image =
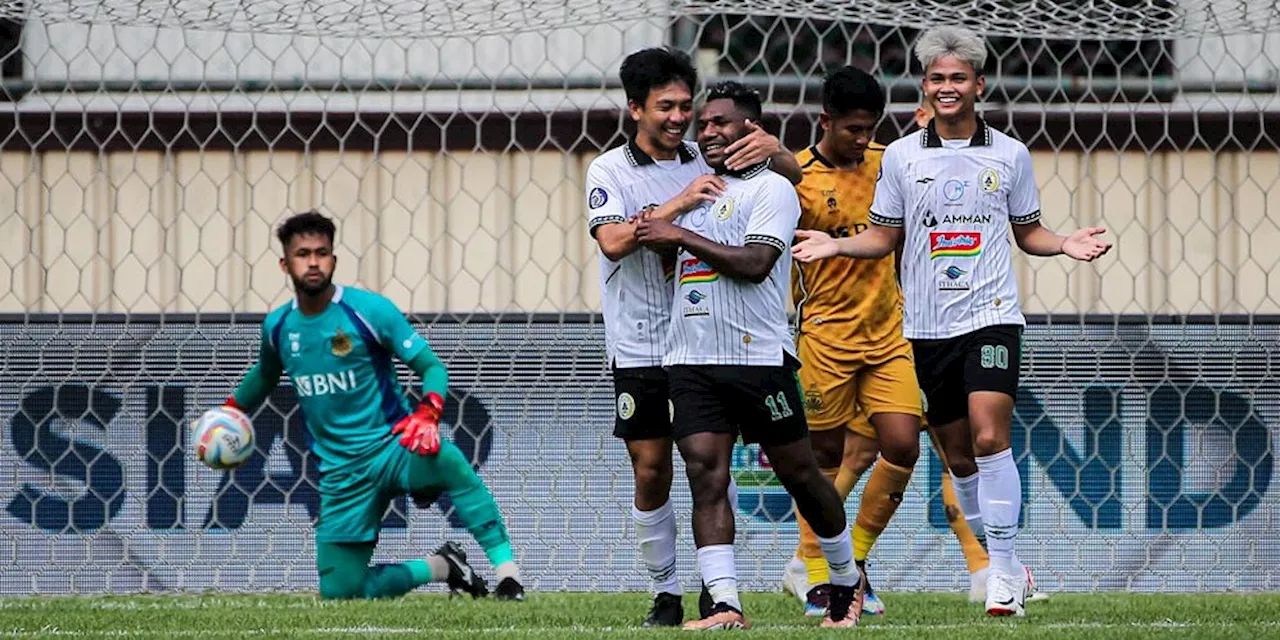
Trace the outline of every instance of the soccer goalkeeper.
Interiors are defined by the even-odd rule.
[[[278,385],[281,373],[286,373],[296,392],[312,440],[311,451],[319,458],[321,506],[316,526],[316,558],[321,598],[377,598],[398,596],[429,582],[446,582],[452,590],[480,597],[487,594],[487,583],[470,568],[460,547],[448,542],[428,559],[370,567],[382,520],[391,500],[398,495],[432,496],[447,492],[462,521],[488,556],[499,581],[494,593],[497,599],[523,601],[524,594],[505,524],[493,497],[459,448],[439,435],[439,424],[449,377],[446,368],[392,302],[374,293],[331,283],[336,263],[333,246],[336,227],[330,219],[314,211],[291,216],[277,230],[285,253],[279,262],[292,281],[297,295],[292,302],[271,312],[263,323],[260,356],[226,404],[250,412],[258,407]],[[411,412],[398,381],[392,357],[397,357],[423,378],[423,402]]]

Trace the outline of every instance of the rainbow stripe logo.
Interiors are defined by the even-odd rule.
[[[719,279],[719,275],[715,270],[700,259],[695,258],[691,258],[682,261],[680,264],[679,285],[706,283],[713,282]]]
[[[936,232],[929,233],[930,247],[930,258],[935,259],[947,257],[976,257],[982,252],[982,240],[980,232]]]

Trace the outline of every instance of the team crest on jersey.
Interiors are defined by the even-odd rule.
[[[821,414],[824,410],[824,406],[821,394],[816,386],[812,386],[805,392],[804,403],[806,413],[811,414]]]
[[[994,193],[999,189],[1000,183],[999,175],[995,169],[989,167],[983,169],[978,175],[978,181],[983,191],[987,193]]]
[[[590,209],[596,209],[602,207],[608,202],[608,194],[603,188],[595,187],[589,192],[588,202]]]
[[[636,410],[635,401],[632,395],[625,391],[617,396],[617,415],[624,420],[628,420],[633,417]]]
[[[713,213],[718,221],[727,221],[734,213],[735,203],[732,197],[725,197],[714,205]]]
[[[301,333],[291,332],[287,335],[290,343],[291,356],[297,356],[300,351],[300,343]]]
[[[331,339],[331,353],[336,356],[343,357],[351,353],[353,347],[351,339],[339,328]]]
[[[930,245],[930,259],[953,257],[976,257],[982,252],[982,238],[980,232],[959,232],[931,231],[929,235]]]
[[[718,280],[718,273],[710,266],[700,259],[696,258],[691,258],[681,261],[679,268],[679,285],[682,286],[689,284],[694,284],[712,282]]]

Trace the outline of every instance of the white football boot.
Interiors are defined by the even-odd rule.
[[[986,610],[989,616],[1025,616],[1026,576],[1025,572],[1021,575],[1012,575],[991,571],[988,576],[987,585]]]

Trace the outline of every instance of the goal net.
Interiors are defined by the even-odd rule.
[[[603,350],[596,251],[586,227],[582,177],[593,156],[624,141],[629,126],[616,69],[625,55],[641,47],[668,44],[694,54],[704,85],[732,77],[759,88],[767,99],[765,125],[795,151],[815,142],[822,72],[848,62],[877,74],[890,90],[892,106],[878,136],[886,142],[911,129],[920,73],[910,49],[922,27],[964,23],[989,37],[987,121],[1031,146],[1048,227],[1106,226],[1117,248],[1095,264],[1016,257],[1029,327],[1013,439],[1027,497],[1019,553],[1046,591],[1276,589],[1280,487],[1272,487],[1279,406],[1273,368],[1280,331],[1280,102],[1280,10],[1273,1],[1093,0],[626,1],[218,0],[0,0],[0,595],[129,591],[314,589],[315,466],[292,390],[283,385],[255,419],[260,453],[234,473],[216,473],[195,463],[185,427],[202,409],[222,401],[257,354],[258,321],[290,296],[272,229],[290,213],[315,208],[338,219],[338,281],[382,292],[408,311],[452,371],[445,423],[498,498],[531,589],[642,590],[648,587],[630,521],[631,474],[624,449],[610,434],[616,409]],[[873,579],[884,590],[958,590],[969,582],[941,497],[941,467],[926,441],[910,492],[871,556]],[[798,537],[789,500],[755,448],[735,451],[739,574],[747,589],[775,590]],[[443,500],[427,507],[397,500],[387,515],[377,559],[416,558],[450,538],[483,557]],[[697,584],[682,466],[675,485],[682,578]]]

